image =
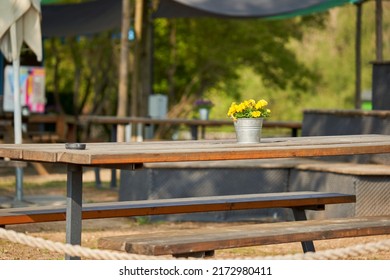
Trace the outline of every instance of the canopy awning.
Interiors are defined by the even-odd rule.
[[[157,10],[154,14],[154,18],[209,17],[232,18],[261,18],[280,19],[324,11],[334,7],[343,5],[349,3],[361,2],[357,0],[239,0],[166,0],[160,0]],[[122,0],[97,0],[75,4],[68,4],[42,5],[42,33],[44,38],[53,37],[64,37],[93,34],[114,29],[120,29],[121,23],[121,18]],[[56,2],[56,0],[44,0],[43,4]]]
[[[160,0],[158,9],[154,15],[156,17],[172,18],[187,17],[211,17],[234,18],[284,18],[324,11],[334,7],[343,5],[347,3],[352,3],[361,2],[358,0],[242,0],[238,1],[234,0],[226,0],[222,1],[210,0]]]
[[[88,2],[76,4],[46,5],[42,5],[42,34],[44,38],[53,37],[65,37],[83,35],[88,35],[114,29],[119,29],[121,25],[121,18],[122,0],[97,0]]]

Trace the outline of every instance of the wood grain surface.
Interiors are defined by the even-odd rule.
[[[235,140],[163,141],[120,143],[88,143],[86,150],[66,150],[64,144],[0,144],[0,157],[16,160],[30,161],[69,163],[84,165],[130,164],[139,163],[162,162],[202,161],[221,160],[257,159],[274,158],[314,157],[323,156],[346,155],[390,153],[390,136],[382,135],[359,135],[349,136],[326,136],[279,138],[266,138],[257,144],[237,144]]]

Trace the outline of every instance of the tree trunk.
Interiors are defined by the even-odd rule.
[[[151,10],[150,1],[146,1],[149,5],[145,4],[143,5],[142,18],[142,33],[141,52],[140,56],[141,62],[142,67],[139,67],[140,71],[140,87],[141,91],[139,93],[140,99],[139,109],[140,107],[139,115],[143,117],[148,117],[148,108],[149,96],[152,92],[152,73],[151,75],[152,67],[152,27],[153,21],[151,17]]]
[[[135,117],[139,116],[139,110],[141,101],[139,77],[140,77],[140,67],[142,40],[143,40],[142,35],[142,31],[143,13],[144,5],[143,0],[135,0],[135,8],[134,25],[135,33],[134,56],[134,66],[132,76],[131,102],[131,116]]]
[[[376,0],[376,62],[382,62],[383,60],[383,49],[382,42],[383,44],[382,31],[382,23],[383,13],[382,0]]]
[[[122,0],[122,21],[121,32],[120,51],[119,74],[118,98],[117,115],[118,117],[122,117],[127,116],[128,96],[128,82],[129,54],[128,37],[128,33],[130,28],[130,24],[131,10],[130,0]],[[117,131],[117,141],[121,142],[125,141],[125,134],[124,127],[120,126]]]
[[[176,61],[177,52],[176,45],[176,27],[175,22],[171,20],[169,25],[170,35],[169,33],[170,54],[170,64],[168,70],[168,97],[170,101],[175,100],[175,85],[174,78],[176,71],[177,66]]]
[[[77,121],[79,113],[79,100],[80,94],[81,80],[83,68],[81,55],[75,37],[73,37],[69,39],[69,43],[71,51],[72,58],[74,63],[75,70],[74,72],[73,93],[73,113]]]
[[[60,59],[59,52],[56,45],[56,39],[53,38],[50,40],[52,52],[54,56],[53,75],[53,88],[54,101],[56,110],[60,115],[64,114],[64,110],[61,103],[59,91],[59,84],[60,80],[59,73],[59,68],[61,60]]]
[[[356,6],[357,11],[356,16],[356,31],[355,52],[355,109],[361,109],[361,46],[362,14],[362,3],[357,3]]]

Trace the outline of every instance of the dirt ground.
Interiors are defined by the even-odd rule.
[[[226,223],[170,222],[149,223],[144,220],[137,220],[126,218],[116,218],[114,219],[89,220],[83,221],[82,245],[91,248],[97,248],[97,242],[101,237],[152,232],[181,229],[189,229],[203,227],[213,227],[215,228],[226,225]],[[283,244],[251,247],[215,251],[215,258],[245,258],[282,255],[300,253],[302,252],[300,243]],[[24,245],[14,243],[4,239],[0,239],[0,260],[59,260],[64,259],[63,254],[35,248]],[[53,222],[51,223],[41,223],[25,225],[20,225],[8,226],[7,229],[54,241],[65,242],[65,222]],[[117,198],[117,190],[109,188],[109,170],[102,170],[101,175],[102,179],[105,183],[102,189],[97,189],[93,185],[84,188],[83,193],[84,200],[89,202],[98,201],[115,201]],[[342,248],[373,242],[390,239],[390,236],[375,236],[371,237],[350,238],[320,241],[315,241],[316,251],[321,251],[331,249]],[[62,169],[53,175],[41,176],[36,174],[34,170],[27,169],[25,174],[24,181],[37,183],[37,184],[50,181],[58,181],[64,183],[65,174]],[[25,189],[25,196],[38,195],[65,196],[65,187],[60,186],[41,189],[36,187]],[[390,250],[373,253],[367,253],[350,259],[373,260],[390,260]],[[13,197],[13,190],[8,187],[3,187],[2,183],[11,182],[15,179],[12,174],[0,174],[1,178],[0,187],[0,197]],[[85,173],[84,180],[94,182],[94,173],[90,170]]]

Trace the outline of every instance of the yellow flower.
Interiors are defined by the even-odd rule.
[[[236,106],[236,112],[240,112],[244,111],[246,107],[245,103],[242,103]]]
[[[256,109],[260,109],[268,105],[267,101],[266,101],[262,99],[263,100],[259,100],[256,104],[255,107]]]
[[[267,108],[268,102],[263,99],[260,100],[256,102],[254,99],[247,99],[238,104],[236,102],[232,102],[232,103],[228,110],[227,115],[227,116],[233,118],[231,119],[235,120],[239,118],[266,118],[270,116],[271,111]]]
[[[247,100],[244,101],[245,106],[249,108],[250,107],[251,107],[255,106],[256,102],[255,100],[251,99]]]
[[[237,106],[235,102],[233,102],[230,107],[227,114],[230,118],[231,117],[236,113],[236,106]]]
[[[254,111],[252,112],[251,113],[252,117],[256,118],[261,116],[261,112],[259,111]]]

